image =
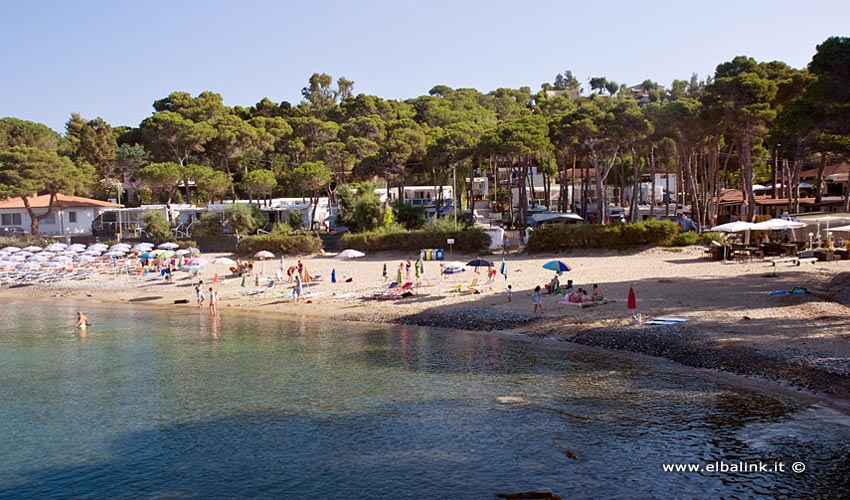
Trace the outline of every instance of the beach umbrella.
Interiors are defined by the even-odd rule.
[[[418,281],[420,277],[420,261],[417,260],[414,266],[415,270],[414,272],[415,274],[415,279]]]
[[[126,252],[118,250],[112,250],[102,255],[104,256],[111,257],[119,257],[123,256]]]
[[[146,259],[150,259],[155,257],[157,255],[147,252],[141,254],[140,255],[139,253],[138,258]]]
[[[191,253],[188,249],[180,249],[175,252],[176,255],[187,255]]]
[[[361,257],[365,256],[365,253],[352,249],[347,249],[337,254],[334,258],[341,259],[349,259]]]
[[[24,256],[22,257],[28,258],[34,255],[34,253],[25,250],[21,250],[23,251],[17,253],[17,255]]]
[[[566,264],[559,260],[553,260],[548,262],[542,266],[545,269],[551,270],[557,272],[559,275],[566,271],[567,272],[571,271],[571,268]]]
[[[156,246],[159,249],[172,250],[180,247],[179,246],[179,245],[175,243],[171,242],[167,242]]]
[[[132,250],[135,251],[142,252],[146,252],[154,248],[152,244],[145,243],[141,243],[132,247]]]
[[[752,230],[777,230],[775,231],[790,229],[797,229],[806,227],[806,223],[792,221],[778,218],[767,220],[753,225]]]
[[[28,262],[21,265],[19,269],[28,270],[36,270],[41,268],[41,264],[37,262]]]
[[[65,267],[65,263],[57,261],[51,261],[44,264],[44,267],[51,268],[60,268]]]
[[[832,228],[831,231],[835,231],[850,232],[850,225],[846,225],[848,226],[843,226]]]
[[[45,261],[49,260],[52,256],[53,255],[43,253],[39,253],[34,255],[30,258],[27,260],[34,261]]]
[[[331,281],[332,283],[336,283],[336,276],[335,269],[332,269],[331,277]]]
[[[637,309],[635,291],[634,293],[633,287],[630,287],[628,295],[627,304],[627,308],[630,309]]]
[[[21,251],[21,248],[12,246],[7,246],[2,250],[6,253],[13,254],[11,253],[16,253]]]
[[[84,244],[76,243],[77,244],[73,244],[68,247],[67,248],[79,253],[83,251],[87,248]]]
[[[755,224],[747,222],[741,221],[736,221],[730,223],[722,224],[711,228],[711,231],[728,232],[740,232],[749,231],[754,229]]]
[[[192,247],[191,247],[186,250],[188,250],[190,254],[200,254],[201,252],[198,248]]]
[[[202,266],[207,264],[208,260],[198,257],[190,259],[187,263],[188,265],[195,266]]]
[[[92,262],[97,258],[91,255],[84,254],[80,256],[79,261],[79,262],[83,263],[87,263]]]
[[[273,253],[269,251],[266,250],[257,251],[254,255],[255,258],[262,260],[269,258],[273,258],[275,257]]]
[[[7,260],[18,262],[22,262],[26,260],[26,257],[22,255],[18,254],[15,254],[8,257],[7,256]]]
[[[211,262],[213,263],[211,264],[218,265],[222,264],[225,265],[235,265],[236,263],[234,260],[227,257],[220,257]]]
[[[36,246],[27,246],[22,249],[22,251],[30,252],[34,253],[39,252],[43,250],[42,247]]]
[[[486,259],[477,258],[467,263],[466,266],[473,267],[494,267],[493,261],[484,260]]]
[[[158,254],[156,258],[159,259],[165,259],[173,257],[176,253],[169,251],[162,251],[162,252]]]
[[[400,284],[401,284],[403,279],[402,269],[400,266],[397,271],[397,277],[396,282]]]
[[[280,259],[279,270],[282,272],[286,270],[284,255],[282,254]]]
[[[505,280],[507,280],[507,274],[506,263],[504,258],[503,257],[500,266],[499,272],[504,276]]]

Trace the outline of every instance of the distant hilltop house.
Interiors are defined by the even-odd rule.
[[[645,85],[642,83],[627,88],[639,105],[644,105],[652,101],[652,89],[647,89]],[[663,95],[665,91],[665,87],[661,85],[657,85],[656,91],[656,95]]]
[[[121,205],[104,201],[82,197],[57,194],[51,214],[39,221],[38,232],[42,235],[65,236],[88,236],[92,234],[92,221],[105,210],[122,207]],[[0,202],[0,227],[21,227],[29,233],[32,221],[21,197],[12,197]],[[37,216],[45,213],[49,207],[50,194],[28,197],[28,204],[35,212]]]

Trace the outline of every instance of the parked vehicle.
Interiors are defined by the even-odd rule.
[[[30,233],[19,226],[4,226],[0,228],[0,237],[19,237],[26,234]]]

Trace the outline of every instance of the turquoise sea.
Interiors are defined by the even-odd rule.
[[[213,318],[207,309],[108,305],[90,302],[81,306],[94,325],[83,337],[72,327],[78,303],[45,304],[8,301],[0,305],[0,498],[203,498],[492,499],[498,493],[548,489],[566,498],[837,498],[850,492],[850,418],[821,405],[734,385],[708,374],[649,358],[500,335],[421,328],[251,316],[226,308]],[[719,472],[704,467],[719,464],[784,464],[785,471]],[[663,464],[695,464],[703,470],[665,473]],[[790,471],[794,461],[806,465],[801,474]]]

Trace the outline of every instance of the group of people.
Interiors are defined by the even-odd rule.
[[[209,292],[209,305],[210,311],[214,313],[217,312],[217,308],[219,300],[218,293],[214,291],[214,288],[210,286],[208,290]],[[202,307],[206,299],[203,289],[204,283],[201,278],[195,287],[195,288],[198,307]]]
[[[566,301],[572,303],[601,302],[606,300],[601,288],[597,284],[593,284],[590,296],[588,296],[587,290],[580,287],[576,288],[576,290],[566,295]]]

